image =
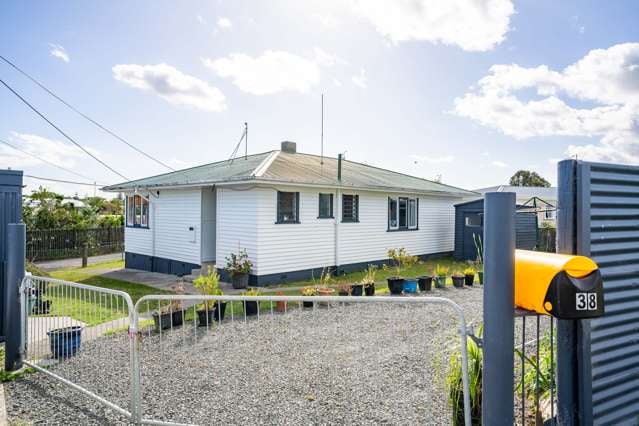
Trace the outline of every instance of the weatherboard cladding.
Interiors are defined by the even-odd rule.
[[[595,425],[622,424],[635,424],[639,416],[639,321],[639,167],[598,164],[594,163],[579,163],[586,183],[584,194],[584,205],[589,206],[586,210],[585,243],[582,247],[583,254],[590,255],[597,263],[603,275],[605,296],[605,317],[591,320],[592,406]]]
[[[132,190],[138,188],[150,188],[174,186],[187,186],[208,185],[217,183],[260,180],[260,181],[335,187],[333,186],[383,190],[397,190],[460,196],[471,196],[476,194],[459,188],[359,163],[343,160],[342,165],[342,180],[337,179],[337,159],[307,154],[272,151],[266,153],[251,155],[246,158],[240,157],[232,161],[223,161],[183,170],[105,187],[105,191]]]

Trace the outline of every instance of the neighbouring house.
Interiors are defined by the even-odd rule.
[[[225,258],[231,253],[245,248],[253,265],[250,281],[251,285],[263,285],[318,276],[325,267],[340,273],[363,268],[368,264],[386,262],[388,247],[405,247],[410,253],[424,258],[452,254],[454,246],[454,205],[463,199],[477,194],[455,187],[351,161],[296,152],[296,143],[283,141],[282,149],[214,163],[105,187],[103,191],[122,192],[126,197],[125,264],[129,268],[185,275],[205,264],[214,264],[223,273]]]
[[[556,227],[556,219],[557,193],[557,187],[528,187],[505,185],[501,185],[492,187],[476,189],[473,191],[482,194],[489,192],[516,192],[516,201],[519,211],[527,211],[537,213],[539,227],[546,226]]]

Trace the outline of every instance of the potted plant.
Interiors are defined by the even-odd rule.
[[[462,288],[464,284],[465,280],[465,275],[458,271],[455,271],[452,275],[451,279],[452,277],[453,286],[457,288]]]
[[[391,294],[394,295],[398,295],[402,293],[404,289],[404,284],[405,280],[401,276],[401,271],[415,263],[416,259],[414,256],[409,255],[407,251],[403,248],[396,249],[390,248],[387,253],[390,260],[391,266],[384,265],[384,270],[392,269],[394,272],[394,276],[387,278],[388,287]]]
[[[178,299],[170,300],[170,303],[161,307],[157,311],[152,314],[156,330],[159,331],[171,328],[175,326],[180,326],[183,324],[184,314],[184,310],[182,306],[182,301]],[[178,284],[172,287],[172,290],[178,295],[184,294],[185,290],[183,284]]]
[[[449,268],[438,264],[435,268],[434,272],[435,280],[435,287],[438,288],[444,288],[446,284],[446,281]]]
[[[331,296],[335,294],[335,289],[331,288],[330,285],[332,281],[332,277],[330,271],[326,269],[323,269],[319,279],[316,283],[317,292],[321,296]]]
[[[317,296],[318,293],[316,288],[311,286],[307,286],[302,289],[301,294],[304,296]],[[303,301],[303,307],[306,308],[312,308],[314,302],[312,301]]]
[[[243,301],[244,307],[244,311],[246,316],[252,316],[258,314],[258,301]],[[259,289],[255,288],[251,288],[241,293],[242,296],[261,296],[263,292]]]
[[[432,287],[432,282],[433,278],[432,276],[424,275],[425,276],[418,277],[418,282],[419,290],[422,292],[431,291]]]
[[[276,311],[279,312],[286,312],[287,308],[287,302],[285,301],[277,301],[276,304]],[[281,291],[279,291],[275,293],[278,296],[284,296],[284,293]]]
[[[81,336],[83,328],[80,326],[71,326],[62,328],[54,329],[47,332],[50,342],[50,349],[53,357],[57,359],[70,357],[76,354],[80,348],[81,342]]]
[[[473,267],[469,266],[470,267],[465,268],[463,272],[465,277],[465,285],[468,286],[472,286],[474,282],[475,276],[475,270]]]
[[[226,257],[226,262],[225,271],[230,275],[233,287],[233,288],[238,289],[248,288],[249,275],[252,269],[252,263],[249,259],[246,249],[242,249],[235,253],[231,253],[230,256]]]
[[[339,296],[349,296],[351,291],[351,285],[347,284],[342,284],[338,286],[337,291]]]
[[[198,326],[207,326],[214,321],[223,321],[227,303],[220,300],[206,300],[201,304],[202,308],[196,311],[198,318]],[[223,293],[219,286],[219,276],[216,269],[209,266],[207,275],[201,275],[196,279],[193,282],[194,287],[203,295],[208,296],[221,296]]]
[[[369,264],[365,273],[364,277],[362,278],[361,283],[363,285],[366,296],[375,296],[375,278],[377,271],[377,266],[375,265]]]

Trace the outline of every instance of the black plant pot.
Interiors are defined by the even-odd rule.
[[[205,309],[196,311],[198,318],[198,326],[205,326],[209,325],[214,321],[223,321],[225,314],[226,306],[226,302],[222,302],[218,303],[215,303],[214,307],[207,310]]]
[[[404,281],[406,281],[402,278],[393,277],[391,278],[387,278],[388,287],[391,295],[401,295],[403,291],[404,285]]]
[[[372,284],[364,287],[365,295],[368,296],[374,296],[375,294],[375,286],[376,285]]]
[[[80,349],[81,343],[82,326],[72,326],[53,330],[46,332],[50,340],[50,349],[53,357],[57,359],[70,357],[76,354],[76,352]]]
[[[354,296],[362,296],[363,292],[363,285],[359,284],[353,284],[355,285],[351,285],[351,295]]]
[[[176,311],[159,314],[158,312],[153,313],[153,317],[155,325],[156,331],[168,329],[174,327],[181,326],[183,323],[184,310],[176,310]]]
[[[248,273],[236,273],[231,277],[232,283],[232,285],[234,289],[243,289],[248,287],[249,275]]]
[[[466,274],[465,277],[465,285],[468,286],[473,286],[475,275],[473,274]]]
[[[257,314],[258,312],[258,302],[256,301],[244,301],[244,309],[246,316],[252,316]]]
[[[432,287],[432,285],[433,277],[428,276],[418,277],[418,284],[420,292],[422,292],[431,291]]]
[[[462,288],[464,284],[465,278],[464,276],[452,276],[452,278],[453,286],[457,288]]]
[[[313,308],[314,302],[310,301],[303,301],[303,307],[306,308]]]
[[[31,313],[35,315],[45,315],[50,313],[51,303],[51,301],[47,300],[42,300],[41,298],[37,298],[39,299],[36,299],[35,303],[32,308],[32,312]]]

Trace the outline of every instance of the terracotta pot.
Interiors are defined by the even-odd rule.
[[[276,311],[279,312],[286,312],[287,310],[287,302],[285,301],[277,301],[276,304]],[[283,292],[277,292],[276,295],[281,296],[285,295],[284,294]]]

